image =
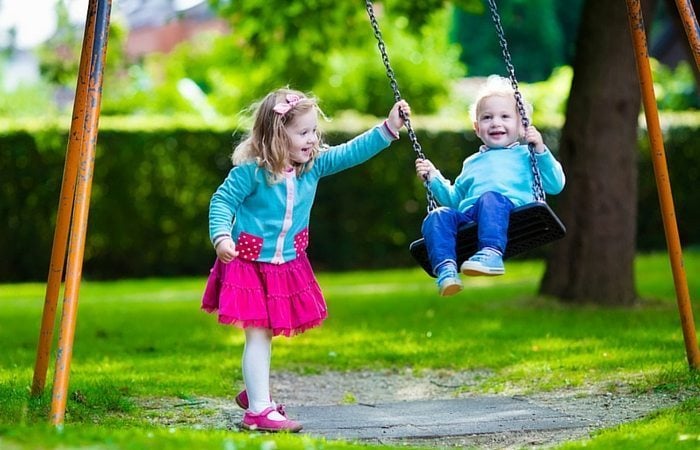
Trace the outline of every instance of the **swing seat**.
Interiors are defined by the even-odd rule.
[[[563,224],[547,204],[543,202],[534,202],[512,209],[510,216],[508,235],[508,242],[504,258],[508,258],[565,237],[565,228]],[[477,251],[477,226],[474,221],[458,229],[456,246],[457,254],[457,263],[458,267]],[[424,270],[432,277],[436,277],[432,270],[424,240],[421,238],[411,243],[409,249],[410,253]]]

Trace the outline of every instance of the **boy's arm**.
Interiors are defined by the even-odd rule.
[[[565,183],[565,175],[562,166],[556,159],[549,149],[546,147],[543,153],[536,153],[537,162],[541,177],[544,191],[548,194],[556,195],[563,190]]]
[[[461,189],[458,188],[457,179],[454,184],[448,179],[443,176],[440,171],[436,169],[436,170],[430,174],[429,186],[438,204],[449,208],[458,209],[460,203],[462,199]]]
[[[527,129],[525,133],[525,138],[526,142],[534,145],[536,153],[541,154],[543,153],[548,149],[544,143],[541,133],[537,130],[535,126],[530,125]]]

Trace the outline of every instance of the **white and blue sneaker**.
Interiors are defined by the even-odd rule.
[[[456,294],[463,290],[463,284],[460,279],[455,265],[451,263],[445,263],[439,269],[437,275],[438,276],[437,283],[440,296],[451,296]]]
[[[462,264],[460,270],[464,275],[473,276],[479,276],[483,275],[490,276],[503,275],[505,270],[501,253],[489,247],[485,247],[477,252]]]

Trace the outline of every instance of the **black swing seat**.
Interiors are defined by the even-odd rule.
[[[512,209],[510,216],[508,234],[508,242],[504,258],[508,258],[565,237],[565,226],[545,202],[534,202]],[[477,251],[477,227],[474,221],[458,229],[457,238],[457,259],[458,267]],[[410,243],[409,250],[411,254],[425,271],[431,276],[435,278],[423,238],[422,238]]]

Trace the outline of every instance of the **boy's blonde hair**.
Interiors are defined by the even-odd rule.
[[[323,116],[316,99],[299,91],[287,88],[282,88],[269,93],[258,103],[254,105],[253,124],[252,128],[248,134],[236,147],[231,157],[233,165],[239,165],[245,162],[255,161],[258,166],[265,169],[268,181],[272,184],[282,180],[289,161],[289,151],[290,141],[285,129],[286,125],[293,123],[296,117],[313,110]],[[297,176],[311,169],[322,145],[322,136],[318,130],[318,143],[311,151],[310,157],[307,163],[295,167]],[[285,105],[286,110],[282,113],[274,109],[280,105]],[[289,102],[288,98],[296,98],[294,102]]]
[[[478,115],[483,105],[485,99],[493,96],[510,97],[515,101],[515,91],[509,79],[498,75],[490,75],[485,82],[480,88],[474,101],[469,109],[470,117],[473,123],[477,121]],[[533,106],[521,96],[525,110],[528,117],[532,115]],[[515,106],[516,113],[520,116],[517,106]]]

